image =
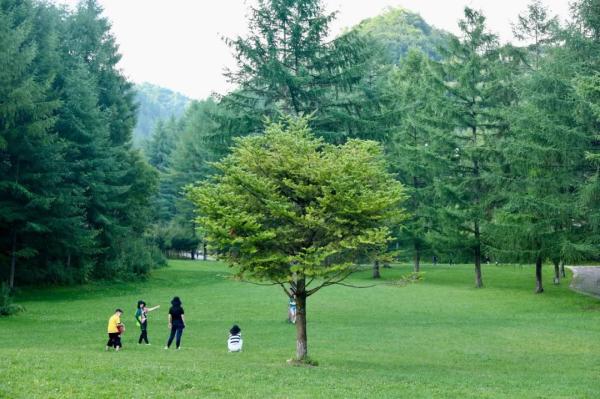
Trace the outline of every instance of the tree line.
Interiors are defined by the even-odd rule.
[[[184,194],[186,185],[199,184],[214,172],[212,162],[223,159],[236,137],[262,133],[266,120],[310,116],[310,130],[330,144],[341,144],[354,137],[381,142],[394,177],[404,185],[409,196],[404,205],[409,216],[395,232],[391,247],[412,258],[417,272],[423,257],[434,255],[445,262],[473,262],[477,288],[485,284],[481,266],[485,261],[535,263],[537,292],[542,292],[542,266],[546,261],[555,265],[555,281],[561,280],[560,264],[598,258],[600,210],[599,156],[600,46],[600,3],[596,0],[580,0],[573,4],[570,19],[563,24],[539,1],[532,2],[515,20],[513,28],[518,42],[504,44],[486,27],[485,16],[466,7],[458,35],[435,33],[435,50],[421,38],[401,51],[369,24],[362,24],[330,40],[329,28],[336,14],[326,12],[320,0],[261,0],[249,12],[249,32],[245,37],[225,38],[238,63],[225,74],[236,87],[235,91],[191,104],[184,117],[158,124],[146,150],[150,162],[159,172],[159,191],[152,201],[160,212],[154,216],[152,237],[163,250],[195,250],[203,240],[203,232],[194,227],[194,210]]]
[[[215,171],[212,163],[225,157],[236,137],[262,133],[266,120],[309,116],[310,130],[329,144],[342,144],[356,137],[381,142],[393,176],[404,185],[409,196],[404,205],[409,216],[395,232],[390,247],[413,259],[416,272],[423,258],[435,255],[442,261],[474,263],[476,286],[483,286],[482,261],[528,262],[536,265],[537,291],[542,292],[541,273],[544,262],[554,264],[556,281],[560,279],[560,264],[598,258],[600,211],[599,156],[600,78],[600,7],[597,0],[579,0],[573,4],[571,18],[562,24],[537,0],[515,19],[516,44],[503,44],[487,29],[483,14],[467,7],[457,36],[432,29],[416,15],[397,10],[331,38],[329,29],[336,13],[327,13],[320,0],[260,0],[249,12],[249,34],[224,40],[235,55],[236,64],[225,74],[236,90],[191,104],[183,116],[158,123],[142,155],[130,145],[136,114],[133,88],[116,66],[121,56],[107,20],[95,0],[84,0],[73,10],[34,0],[0,0],[0,276],[10,282],[71,282],[145,275],[153,265],[163,264],[165,254],[206,249],[206,241],[194,222],[194,207],[185,197],[185,186],[201,183]],[[402,33],[398,42],[391,41],[382,22]],[[400,30],[401,23],[414,24]]]
[[[152,266],[164,263],[163,257],[145,233],[153,212],[150,199],[156,190],[158,175],[139,152],[131,148],[131,136],[137,115],[132,87],[117,67],[120,55],[108,21],[95,0],[81,1],[74,11],[45,2],[28,0],[0,0],[0,275],[13,287],[16,282],[83,282],[92,279],[111,279],[145,275]]]

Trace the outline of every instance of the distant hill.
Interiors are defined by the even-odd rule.
[[[410,48],[418,48],[433,59],[439,59],[437,48],[445,44],[449,34],[430,25],[418,14],[401,8],[388,8],[382,14],[364,20],[352,28],[361,34],[369,35],[382,48],[389,63],[397,64]],[[139,146],[143,141],[149,138],[155,125],[158,120],[168,120],[171,116],[180,117],[192,100],[183,95],[162,87],[148,83],[135,85],[136,92],[136,100],[139,106],[138,113],[138,121],[134,131],[134,144]]]
[[[421,50],[432,59],[439,59],[439,54],[437,48],[444,45],[447,41],[448,33],[431,26],[418,14],[409,11],[401,8],[389,8],[380,15],[370,18],[364,20],[354,27],[353,29],[362,34],[368,34],[380,44],[384,50],[390,63],[397,64],[410,48],[417,48]]]
[[[165,88],[148,83],[143,83],[135,85],[136,95],[136,101],[138,104],[138,119],[137,124],[134,130],[133,138],[134,144],[138,145],[150,136],[155,125],[158,120],[164,120],[168,119],[172,116],[178,117],[182,115],[191,100],[185,96],[181,94]]]

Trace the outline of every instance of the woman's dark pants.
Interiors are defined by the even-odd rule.
[[[149,343],[147,335],[147,322],[145,322],[141,324],[141,333],[138,342],[140,344],[141,344],[143,340],[147,345]]]
[[[179,324],[179,323],[175,324],[175,322],[172,326],[170,334],[167,345],[167,347],[170,347],[174,338],[176,337],[176,347],[179,348],[181,343],[181,337],[183,332],[184,326],[183,324]]]

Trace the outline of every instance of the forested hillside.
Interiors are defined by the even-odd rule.
[[[385,140],[395,123],[387,118],[397,118],[397,114],[382,115],[381,104],[388,100],[388,81],[397,65],[410,49],[419,49],[433,58],[439,58],[438,48],[444,46],[448,39],[448,35],[430,26],[418,15],[403,9],[390,9],[380,16],[368,19],[343,34],[330,46],[325,46],[318,38],[310,55],[302,54],[303,62],[310,62],[323,47],[330,57],[349,60],[338,77],[329,76],[327,69],[336,66],[324,64],[315,80],[320,82],[318,88],[303,85],[310,76],[270,75],[275,72],[265,68],[265,76],[245,76],[232,70],[228,75],[240,88],[220,98],[194,102],[179,120],[171,120],[158,124],[145,148],[150,162],[160,173],[159,195],[154,199],[158,210],[154,231],[157,243],[165,251],[193,251],[202,240],[202,233],[194,229],[193,211],[182,190],[184,186],[206,179],[213,171],[208,162],[217,160],[226,154],[235,137],[257,132],[262,129],[265,115],[276,119],[282,110],[297,115],[312,113],[314,107],[319,108],[311,122],[316,132],[332,142],[343,142],[349,137]],[[233,49],[239,49],[240,67],[255,68],[252,58],[256,55],[255,51],[245,46],[258,37],[228,42]],[[282,43],[278,45],[296,49],[299,54],[303,51],[301,43]],[[297,98],[289,99],[279,93],[285,90],[295,90]],[[260,21],[264,29],[278,29],[266,18]],[[306,8],[314,7],[313,1]],[[320,35],[328,28],[323,27]]]
[[[362,34],[370,36],[384,51],[388,63],[397,64],[405,57],[410,49],[419,49],[431,59],[440,59],[440,48],[445,46],[449,38],[449,34],[430,25],[418,14],[402,8],[389,8],[382,14],[362,21],[352,29]]]
[[[248,35],[226,40],[237,62],[225,75],[238,88],[222,97],[193,104],[182,118],[158,129],[150,142],[149,158],[160,172],[160,189],[155,201],[160,204],[161,216],[155,220],[155,239],[164,250],[194,250],[204,237],[191,221],[194,213],[181,188],[204,181],[213,171],[210,162],[224,157],[236,137],[262,132],[265,118],[278,121],[282,114],[296,117],[311,115],[309,128],[328,143],[339,144],[351,139],[373,139],[383,146],[391,169],[410,194],[405,206],[410,216],[395,232],[389,247],[412,259],[417,272],[423,259],[473,263],[475,286],[484,286],[481,264],[487,262],[522,262],[536,264],[536,292],[543,292],[541,273],[544,262],[552,263],[556,283],[564,276],[563,263],[598,258],[600,194],[598,160],[598,84],[599,78],[597,9],[592,0],[581,0],[574,5],[571,22],[563,25],[537,0],[515,15],[515,32],[522,45],[502,45],[495,34],[487,29],[485,15],[466,7],[457,37],[431,27],[417,15],[401,9],[392,9],[380,16],[366,20],[331,41],[326,40],[333,15],[324,13],[320,0],[289,2],[264,0],[252,12]],[[374,276],[380,275],[375,261]]]
[[[185,195],[190,185],[200,185],[214,173],[213,162],[224,158],[237,138],[264,132],[264,122],[308,117],[308,128],[327,144],[341,145],[351,140],[374,140],[381,146],[394,177],[403,184],[409,197],[404,204],[409,217],[395,228],[389,247],[412,259],[417,272],[422,258],[473,262],[476,287],[485,284],[481,264],[487,261],[535,263],[537,291],[542,292],[542,264],[551,262],[558,283],[562,263],[600,258],[600,171],[598,130],[600,125],[600,18],[595,0],[575,1],[570,20],[563,25],[537,0],[513,17],[519,45],[501,44],[479,11],[465,8],[458,36],[441,32],[407,10],[391,9],[330,40],[330,25],[336,15],[325,13],[321,0],[261,0],[249,11],[248,34],[224,40],[236,59],[224,75],[236,89],[219,97],[190,103],[178,94],[148,85],[142,86],[139,112],[148,130],[150,117],[160,119],[144,147],[145,157],[132,148],[132,133],[136,122],[135,87],[119,73],[117,44],[96,0],[84,0],[73,12],[39,1],[0,0],[0,62],[0,218],[0,274],[10,281],[71,281],[145,274],[153,264],[160,264],[162,254],[207,248],[204,233],[194,222],[198,214]]]
[[[181,117],[190,102],[190,99],[181,94],[165,88],[148,83],[143,83],[134,85],[135,95],[135,101],[137,105],[137,121],[133,135],[134,144],[139,145],[149,138],[157,122],[161,120],[164,121],[172,117]]]

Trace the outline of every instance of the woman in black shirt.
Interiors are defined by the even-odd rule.
[[[169,310],[169,314],[168,318],[169,320],[170,335],[165,349],[169,349],[171,345],[174,338],[176,337],[176,348],[180,350],[181,338],[185,325],[184,310],[181,305],[182,304],[180,298],[176,296],[171,302],[172,306]]]

